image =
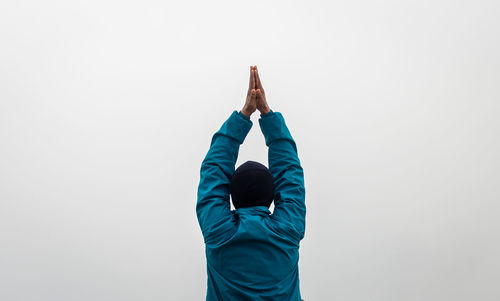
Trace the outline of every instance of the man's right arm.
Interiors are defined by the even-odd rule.
[[[281,113],[270,110],[268,114],[261,114],[259,121],[260,126],[265,138],[265,142],[268,147],[268,158],[269,168],[274,178],[274,198],[275,206],[273,214],[274,218],[282,222],[290,223],[296,231],[298,240],[304,238],[306,209],[305,202],[305,191],[303,170],[298,155],[296,144],[290,133],[283,117]]]

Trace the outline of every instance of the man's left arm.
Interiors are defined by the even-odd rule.
[[[240,146],[245,139],[253,124],[250,118],[241,113],[241,111],[234,110],[230,116],[223,124],[219,130],[213,135],[209,150],[202,163],[200,171],[200,180],[198,188],[196,210],[199,223],[204,237],[209,233],[211,228],[231,216],[230,205],[230,181],[235,170],[235,166],[238,156]]]

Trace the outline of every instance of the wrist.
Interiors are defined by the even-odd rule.
[[[268,106],[260,110],[261,115],[262,114],[266,114],[270,112],[270,108]]]
[[[250,117],[252,113],[244,109],[243,108],[240,112],[247,117],[250,118]]]

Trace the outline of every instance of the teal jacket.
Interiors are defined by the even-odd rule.
[[[207,289],[206,300],[226,300],[230,301],[259,300],[301,300],[298,265],[299,257],[299,244],[305,233],[305,191],[303,171],[298,156],[296,145],[286,125],[282,113],[271,111],[266,114],[260,114],[259,124],[268,147],[268,157],[269,169],[275,179],[274,210],[272,214],[265,205],[231,210],[230,203],[230,180],[234,172],[240,146],[253,125],[252,120],[235,109],[212,138],[209,150],[201,165],[196,208],[197,217],[204,239],[207,264]]]

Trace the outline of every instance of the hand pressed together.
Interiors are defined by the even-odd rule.
[[[246,101],[241,112],[243,114],[248,117],[257,110],[259,110],[261,114],[267,114],[270,110],[269,106],[268,106],[264,90],[261,83],[257,68],[257,66],[250,66],[250,75],[249,86]]]

